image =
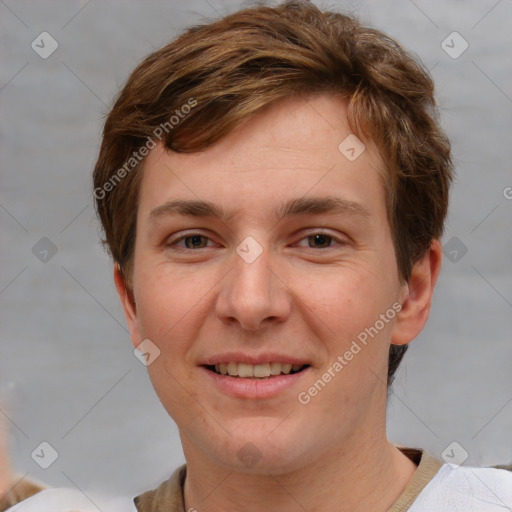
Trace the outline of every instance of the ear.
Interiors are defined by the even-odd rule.
[[[413,266],[410,278],[404,286],[403,294],[401,302],[403,307],[396,316],[397,320],[391,338],[391,343],[395,345],[405,345],[414,339],[423,329],[427,321],[429,314],[435,285],[441,269],[442,263],[442,248],[439,240],[433,240],[429,249]]]
[[[117,292],[119,296],[130,333],[132,344],[135,348],[140,344],[143,338],[141,337],[139,327],[135,301],[132,290],[127,287],[124,275],[117,261],[114,265],[113,277]]]

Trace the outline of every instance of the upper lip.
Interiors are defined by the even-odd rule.
[[[216,355],[203,359],[200,363],[200,365],[213,365],[223,363],[242,363],[254,365],[268,363],[287,363],[305,365],[309,365],[310,363],[307,359],[295,357],[289,355],[270,352],[261,353],[256,355],[238,352],[226,352],[221,354]]]

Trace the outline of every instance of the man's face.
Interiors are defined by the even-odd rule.
[[[129,322],[134,346],[148,338],[161,352],[147,370],[163,405],[178,425],[186,457],[205,456],[227,468],[249,469],[257,458],[252,472],[263,468],[276,474],[305,464],[325,452],[341,449],[349,442],[367,442],[385,423],[387,365],[389,346],[398,327],[395,316],[407,288],[400,282],[386,209],[382,175],[384,166],[375,147],[371,144],[353,161],[356,152],[339,145],[350,134],[344,101],[328,94],[282,102],[261,113],[215,145],[202,153],[178,154],[156,146],[147,157],[140,191],[133,276],[135,305]],[[230,216],[224,220],[207,215],[181,215],[166,203],[177,201],[207,201]],[[286,205],[291,206],[327,196],[340,202],[337,210],[302,209],[280,217]],[[264,378],[221,375],[206,366],[218,364],[218,371],[238,371],[246,375],[290,370],[286,363],[308,366],[297,373]],[[237,365],[252,362],[260,365]]]

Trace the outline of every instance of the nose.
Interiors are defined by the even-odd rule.
[[[266,248],[253,260],[242,252],[233,252],[233,262],[232,269],[222,280],[220,284],[221,288],[217,298],[216,307],[217,316],[224,322],[230,324],[238,323],[240,328],[250,331],[257,331],[265,328],[276,322],[284,322],[290,314],[292,296],[285,280],[279,274],[277,262]],[[249,248],[253,251],[254,247]]]

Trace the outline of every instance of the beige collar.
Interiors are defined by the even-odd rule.
[[[421,492],[437,473],[444,463],[435,458],[426,451],[421,449],[401,447],[396,447],[418,466],[413,476],[403,491],[394,503],[388,510],[388,512],[406,512],[418,497]]]
[[[186,475],[186,463],[174,471],[169,479],[162,483],[154,490],[147,491],[134,498],[135,506],[139,512],[185,512],[183,489]],[[418,466],[416,471],[404,490],[392,506],[387,512],[406,512],[421,492],[444,464],[424,450],[396,446]]]

